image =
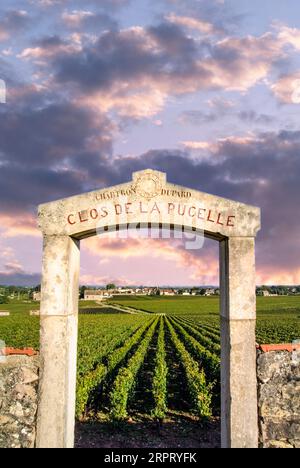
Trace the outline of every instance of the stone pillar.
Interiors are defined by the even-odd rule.
[[[74,444],[75,402],[77,350],[78,316],[78,295],[80,260],[79,242],[67,236],[44,236],[44,244],[41,307],[41,332],[40,341],[41,365],[38,418],[37,425],[37,448],[72,448]]]
[[[255,238],[233,237],[220,242],[221,321],[221,379],[222,409],[221,413],[222,425],[222,448],[258,448],[258,425],[256,359],[256,348],[255,329],[256,321]]]

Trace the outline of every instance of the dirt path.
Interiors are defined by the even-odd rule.
[[[114,304],[110,303],[108,304],[99,302],[95,302],[102,308],[108,307],[110,308],[120,312],[125,313],[136,315],[141,315],[139,314],[148,315],[155,315],[144,311],[136,309],[131,308],[126,306],[122,306],[118,304]]]
[[[169,419],[160,427],[154,422],[128,422],[119,424],[105,423],[77,423],[76,432],[76,448],[220,448],[220,420],[215,420],[204,427],[197,421],[193,421],[187,418],[180,417]]]

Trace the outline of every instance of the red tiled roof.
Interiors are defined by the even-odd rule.
[[[7,348],[0,349],[0,355],[4,356],[15,355],[19,355],[34,356],[38,354],[37,351],[36,351],[31,348],[18,349],[12,348]]]
[[[279,351],[287,351],[291,352],[299,349],[300,351],[300,343],[298,344],[279,344],[261,345],[260,344],[259,349],[264,352]]]

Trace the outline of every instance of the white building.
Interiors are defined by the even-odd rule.
[[[206,291],[204,295],[206,296],[210,296],[215,295],[215,290],[213,289],[206,289]]]
[[[41,292],[34,292],[33,295],[33,300],[39,302],[41,301]]]
[[[104,290],[85,290],[84,295],[84,300],[87,301],[100,301],[112,297],[112,293],[111,295],[110,291]]]
[[[161,289],[161,295],[168,296],[175,296],[175,291],[172,289]]]
[[[185,296],[190,296],[190,294],[191,296],[190,291],[187,290],[183,292],[182,295]]]
[[[113,294],[124,295],[132,295],[136,294],[136,291],[134,289],[130,288],[118,288],[118,289],[113,291]]]

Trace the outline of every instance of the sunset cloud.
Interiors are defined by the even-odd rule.
[[[289,269],[275,270],[270,265],[268,268],[260,267],[257,272],[257,285],[292,285],[300,283],[300,268],[293,268]]]
[[[212,41],[209,48],[207,43],[200,44],[192,38],[186,35],[178,25],[169,22],[148,28],[134,27],[122,30],[104,32],[97,40],[83,46],[53,39],[51,43],[23,50],[21,58],[50,58],[55,73],[54,78],[56,85],[67,84],[75,93],[75,99],[93,104],[104,111],[115,110],[122,116],[141,118],[152,116],[161,111],[169,96],[177,96],[194,93],[203,90],[247,91],[267,76],[274,62],[284,56],[281,43],[270,32],[258,37],[249,36],[245,38],[227,38],[217,42]]]
[[[12,36],[21,32],[30,25],[30,18],[28,12],[25,10],[7,10],[4,14],[0,20],[0,42],[8,40]]]
[[[76,43],[68,43],[57,36],[53,36],[44,39],[38,42],[37,46],[24,49],[18,56],[18,58],[35,60],[48,59],[56,56],[60,54],[68,54],[76,52],[81,50],[80,44]]]
[[[278,38],[285,44],[292,45],[295,49],[300,50],[300,29],[287,27],[288,26],[280,26],[279,31]]]
[[[62,21],[68,28],[77,30],[84,29],[91,31],[92,30],[98,33],[103,29],[112,29],[117,27],[117,22],[108,15],[104,13],[97,13],[87,10],[70,10],[72,11],[65,10],[62,15]]]
[[[271,88],[274,94],[279,101],[286,104],[300,104],[300,70],[299,72],[284,76],[279,79],[275,84],[271,86]]]
[[[9,37],[9,32],[4,28],[0,26],[0,42],[2,41],[6,41]]]
[[[12,263],[7,263],[4,267],[4,269],[0,269],[0,285],[14,285],[31,286],[40,284],[40,274],[30,273],[26,272],[23,267],[18,264]]]
[[[208,22],[197,19],[191,17],[183,16],[178,16],[173,13],[167,16],[166,17],[167,21],[171,22],[171,23],[186,27],[190,29],[196,30],[202,33],[207,34],[213,34],[217,32],[215,29],[214,25]]]
[[[203,141],[186,141],[181,144],[186,148],[192,150],[208,150],[212,151],[213,150],[213,146],[212,143]]]
[[[127,276],[127,281],[122,280],[125,284],[138,285],[136,284],[156,285],[155,279],[149,279],[145,283],[144,273],[141,272],[139,267],[142,262],[149,263],[149,255],[151,252],[151,263],[160,262],[161,267],[156,279],[164,282],[164,284],[178,284],[179,279],[184,273],[184,281],[182,278],[180,283],[185,285],[194,284],[218,284],[219,267],[217,257],[215,254],[217,249],[212,249],[210,244],[196,256],[194,252],[185,249],[185,241],[172,239],[166,240],[138,238],[118,239],[116,235],[111,234],[88,240],[83,243],[83,258],[88,255],[99,258],[98,270],[109,272],[108,278],[118,277],[118,274],[125,269]],[[92,285],[98,283],[91,276],[87,277],[84,272],[80,280]],[[114,258],[118,259],[119,270],[114,272],[115,264],[113,260]],[[123,284],[119,279],[116,284]],[[94,269],[96,270],[96,263]]]
[[[121,92],[120,89],[110,92],[96,93],[90,96],[78,100],[78,102],[88,106],[93,109],[103,112],[107,112],[111,110],[116,110],[120,116],[126,117],[130,117],[139,119],[144,118],[149,118],[158,114],[164,107],[165,102],[168,96],[154,87],[148,86],[141,88],[131,92],[127,92],[124,88]]]
[[[0,215],[1,237],[4,238],[20,237],[29,236],[40,237],[41,235],[37,227],[37,222],[36,218],[32,215],[28,213],[25,213],[12,216],[1,214]],[[11,248],[7,250],[11,253]],[[4,255],[2,251],[1,256]]]
[[[66,11],[63,13],[62,18],[65,24],[70,27],[78,28],[85,19],[90,18],[94,16],[94,13],[90,11],[84,10],[74,10],[70,12]]]
[[[101,4],[99,5],[99,0],[85,0],[85,4],[92,5],[100,6],[101,7],[105,9],[108,8],[110,9],[122,7],[129,3],[130,3],[131,0],[101,0]],[[32,4],[38,4],[39,6],[46,7],[52,7],[58,5],[66,6],[72,3],[74,4],[74,3],[78,5],[82,4],[82,0],[30,0],[28,1]]]

